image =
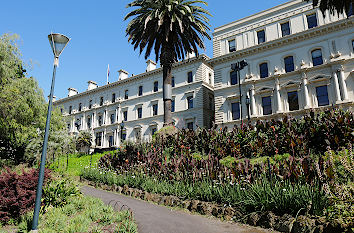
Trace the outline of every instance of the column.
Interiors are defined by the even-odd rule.
[[[343,101],[345,101],[349,100],[348,93],[345,81],[344,70],[343,66],[342,65],[338,71],[339,71],[339,81],[342,92],[342,97]]]
[[[96,112],[96,110],[92,115],[92,123],[91,121],[92,125],[92,129],[94,129],[96,126],[96,114],[97,116]]]
[[[303,84],[303,89],[305,100],[305,104],[304,109],[306,109],[310,108],[310,102],[308,90],[308,82],[306,73],[303,72],[302,74]]]
[[[106,135],[107,131],[106,133],[106,127],[103,133],[103,136],[102,147],[106,147]]]
[[[252,117],[257,116],[256,110],[255,95],[255,89],[254,85],[252,85],[250,91],[251,89],[250,93],[250,97],[251,111],[251,115]]]
[[[334,87],[335,97],[335,103],[339,103],[341,100],[341,98],[339,86],[337,74],[337,71],[336,70],[332,72],[333,76]]]
[[[280,91],[280,86],[278,78],[276,78],[275,81],[275,91],[277,106],[276,113],[278,113],[282,112],[281,100]]]

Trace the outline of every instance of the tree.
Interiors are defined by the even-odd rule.
[[[80,131],[80,132],[77,136],[75,141],[76,143],[76,150],[80,152],[86,152],[88,155],[89,151],[89,150],[92,144],[92,136],[90,132],[86,131]]]
[[[0,159],[6,159],[11,161],[16,164],[25,161],[25,150],[30,141],[34,138],[38,137],[40,131],[44,131],[47,111],[47,104],[43,95],[43,91],[39,87],[37,82],[33,77],[25,78],[25,72],[16,43],[18,36],[5,35],[0,37]],[[55,108],[52,113],[51,130],[53,132],[64,129],[65,124],[59,110]]]
[[[328,10],[332,14],[342,14],[344,11],[348,17],[349,16],[351,11],[351,15],[352,14],[353,8],[353,0],[313,0],[312,3],[313,3],[313,7],[317,7],[318,6],[324,16],[325,11]],[[305,0],[308,2],[311,0]]]
[[[149,57],[153,48],[156,56],[156,62],[160,59],[160,63],[163,69],[163,90],[164,112],[164,125],[172,124],[171,101],[171,83],[172,77],[171,72],[173,63],[179,59],[183,59],[187,53],[194,53],[198,56],[198,48],[205,49],[203,38],[211,39],[208,33],[210,24],[208,23],[210,14],[209,12],[196,4],[208,5],[205,1],[179,0],[136,0],[127,5],[127,7],[137,7],[137,9],[133,10],[125,16],[124,20],[132,18],[127,27],[126,32],[129,37],[128,41],[134,46],[134,50],[139,47],[141,55],[145,49],[145,59]]]

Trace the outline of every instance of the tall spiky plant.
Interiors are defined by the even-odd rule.
[[[160,63],[163,69],[163,90],[164,112],[164,125],[172,125],[171,102],[172,98],[171,93],[171,83],[172,77],[171,72],[173,63],[179,59],[183,59],[187,53],[194,53],[198,56],[198,47],[205,50],[205,46],[203,40],[204,38],[211,39],[208,33],[210,24],[207,16],[211,16],[210,13],[198,5],[203,5],[207,6],[207,2],[195,0],[135,0],[126,6],[138,8],[133,10],[125,16],[124,20],[132,18],[127,27],[126,32],[129,37],[128,41],[133,45],[135,49],[139,48],[141,54],[145,49],[145,60],[149,57],[153,48],[156,56],[156,62],[160,59]]]

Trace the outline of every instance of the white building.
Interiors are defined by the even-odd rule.
[[[354,62],[354,17],[331,15],[327,12],[325,18],[318,8],[313,9],[311,2],[307,3],[301,0],[294,0],[217,28],[213,34],[213,46],[214,58],[208,61],[214,70],[215,119],[217,125],[232,127],[240,122],[240,94],[237,74],[231,70],[231,64],[244,59],[248,62],[248,66],[240,72],[241,80],[241,87],[242,119],[247,119],[247,108],[252,120],[278,118],[284,114],[301,115],[310,109],[334,106],[353,110],[354,92],[353,72]],[[247,96],[249,105],[245,105]]]
[[[82,130],[87,130],[91,132],[94,137],[94,146],[97,148],[103,148],[119,146],[122,140],[149,140],[155,131],[163,127],[162,73],[162,68],[156,69],[156,64],[150,60],[147,63],[147,71],[141,74],[129,77],[128,72],[120,69],[118,81],[99,87],[92,81],[88,81],[88,90],[79,94],[75,88],[69,88],[68,97],[55,101],[54,105],[62,109],[62,115],[66,116],[67,125],[70,133],[74,134]],[[194,57],[174,64],[172,71],[173,76],[172,89],[172,95],[173,99],[172,106],[172,115],[175,125],[180,128],[210,127],[214,119],[213,72],[210,66],[206,62],[209,58],[203,54],[198,58]],[[121,122],[124,122],[124,127],[122,128]]]
[[[300,116],[312,109],[335,107],[353,110],[354,94],[353,68],[354,64],[354,17],[331,15],[327,12],[325,18],[317,8],[313,10],[312,3],[299,0],[294,0],[217,28],[213,34],[213,49],[214,57],[210,59],[204,55],[176,63],[173,68],[174,86],[172,90],[174,111],[172,116],[176,126],[180,128],[211,127],[214,117],[216,125],[232,127],[240,122],[241,114],[243,120],[248,119],[248,113],[252,121],[279,118],[286,114]],[[156,69],[156,64],[149,60],[146,72],[129,78],[127,71],[119,70],[119,81],[100,87],[94,82],[89,81],[88,90],[79,94],[74,88],[69,88],[69,94],[67,98],[55,101],[54,105],[62,107],[70,133],[76,133],[80,130],[89,130],[93,133],[96,147],[106,148],[119,145],[121,140],[149,140],[154,132],[163,126],[162,75],[162,68]],[[249,63],[240,73],[240,82],[236,73],[231,70],[231,64],[245,59]],[[240,109],[240,89],[242,104]],[[120,126],[124,121],[124,129]]]

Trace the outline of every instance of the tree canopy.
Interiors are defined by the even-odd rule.
[[[313,6],[316,7],[318,6],[321,11],[323,14],[324,15],[325,11],[328,10],[332,15],[338,13],[336,14],[341,14],[344,12],[348,15],[351,10],[351,12],[353,11],[352,6],[353,8],[353,0],[312,0]],[[308,2],[311,0],[305,0]]]
[[[24,65],[21,59],[21,55],[16,43],[19,36],[6,34],[0,37],[0,127],[0,159],[8,159],[15,163],[21,163],[25,158],[25,149],[29,143],[34,138],[39,137],[40,133],[44,131],[47,111],[47,104],[44,97],[43,92],[39,87],[37,82],[33,77],[27,78],[25,75]],[[65,125],[59,110],[55,109],[52,114],[51,125],[51,131],[56,131],[64,129]]]
[[[171,57],[179,59],[183,59],[187,53],[195,52],[198,55],[198,47],[205,49],[203,38],[211,39],[208,33],[210,29],[208,14],[210,17],[210,12],[195,4],[207,5],[206,1],[174,0],[135,0],[126,7],[138,7],[126,15],[124,19],[134,18],[129,23],[126,30],[126,34],[129,35],[129,41],[134,45],[134,49],[140,48],[140,53],[142,53],[146,47],[145,58],[149,57],[152,50],[154,48],[157,62],[160,54],[166,49],[172,52]]]

